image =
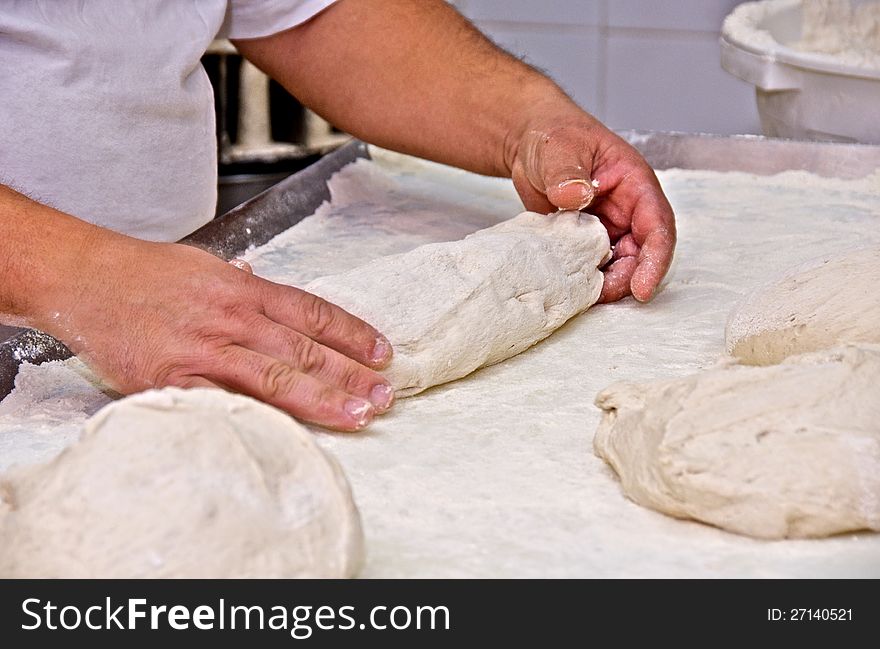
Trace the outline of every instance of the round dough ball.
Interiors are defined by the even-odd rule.
[[[363,540],[359,516],[343,473],[335,461],[319,448],[308,431],[284,413],[252,399],[218,390],[169,388],[137,394],[107,406],[88,421],[79,441],[48,463],[15,469],[0,479],[0,577],[59,578],[235,578],[352,577],[362,564]]]
[[[880,345],[859,345],[794,357],[779,365],[767,367],[725,366],[684,378],[643,384],[620,383],[609,387],[596,398],[604,414],[594,440],[595,452],[609,463],[621,479],[624,493],[637,503],[680,518],[694,519],[739,533],[765,538],[818,537],[863,529],[880,530]]]
[[[829,255],[789,271],[783,278],[752,293],[731,316],[726,329],[726,344],[728,352],[745,364],[766,365],[778,363],[788,356],[825,349],[844,343],[865,342],[880,343],[880,248],[868,248],[840,257]]]

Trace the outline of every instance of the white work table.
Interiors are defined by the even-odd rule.
[[[824,180],[801,172],[760,179],[746,174],[672,171],[659,173],[678,217],[679,244],[673,269],[656,299],[646,306],[631,301],[593,307],[532,349],[508,361],[398,403],[393,410],[360,434],[330,434],[316,430],[321,445],[337,458],[347,474],[363,519],[368,556],[364,577],[880,577],[880,535],[867,533],[819,540],[761,542],[693,522],[676,520],[637,506],[624,497],[614,473],[592,453],[592,440],[599,418],[594,395],[614,381],[681,376],[713,365],[724,352],[723,331],[729,312],[746,292],[787,268],[827,252],[880,242],[880,175],[861,181]],[[485,178],[373,149],[373,161],[359,160],[331,179],[332,201],[273,241],[247,254],[257,274],[299,286],[318,276],[346,270],[379,255],[405,251],[424,242],[453,239],[516,214],[522,208],[508,181]],[[21,368],[16,390],[0,404],[0,466],[48,459],[73,440],[84,419],[110,399],[76,361]]]

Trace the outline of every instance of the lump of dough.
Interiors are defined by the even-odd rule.
[[[408,396],[439,384],[460,378],[479,368],[505,360],[529,348],[597,301],[604,281],[599,268],[611,257],[607,232],[595,216],[568,211],[550,216],[527,212],[495,226],[477,232],[460,241],[424,245],[406,253],[380,258],[343,274],[321,278],[304,287],[377,327],[390,341],[394,349],[393,361],[385,373],[399,396]]]
[[[781,365],[762,367],[728,365],[680,379],[641,384],[618,383],[600,393],[595,402],[604,412],[594,440],[594,449],[619,475],[625,494],[639,504],[679,518],[693,519],[739,533],[764,538],[816,537],[866,529],[880,531],[880,345],[847,346],[791,358]]]
[[[752,293],[733,313],[727,326],[726,343],[728,352],[744,363],[756,365],[776,364],[791,355],[825,349],[844,343],[857,342],[880,343],[880,248],[868,248],[843,256],[829,255],[789,271],[783,278]]]
[[[107,406],[87,422],[80,440],[48,463],[15,469],[0,478],[0,578],[237,578],[352,577],[363,560],[363,538],[358,514],[341,468],[317,446],[309,432],[284,413],[246,397],[209,389],[184,390],[169,388],[136,395]]]

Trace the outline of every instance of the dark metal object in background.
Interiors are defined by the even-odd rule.
[[[218,200],[215,215],[221,215],[289,175],[301,171],[327,153],[339,147],[351,138],[320,118],[304,106],[278,83],[270,79],[244,60],[233,45],[227,41],[214,41],[201,60],[213,88],[218,155]]]
[[[301,172],[290,176],[243,204],[211,222],[182,241],[204,249],[227,260],[241,254],[250,247],[261,245],[313,213],[330,196],[327,183],[334,173],[356,159],[369,157],[367,146],[360,141],[354,141],[327,155]]]
[[[218,179],[218,199],[216,211],[216,215],[221,215],[238,206],[286,178],[294,172],[279,172],[277,173],[257,173],[222,175]]]
[[[2,325],[0,325],[0,343],[5,341],[21,331],[21,329]]]
[[[70,357],[71,353],[66,346],[52,337],[36,330],[3,328],[6,332],[0,330],[0,378],[0,401],[14,388],[14,380],[20,365],[24,362],[29,362],[35,364],[56,360],[62,360]],[[3,338],[11,333],[11,337],[3,342]]]
[[[628,131],[620,134],[641,151],[652,166],[658,169],[678,168],[720,171],[741,171],[763,175],[769,175],[791,169],[805,170],[826,177],[854,178],[864,176],[880,168],[880,146],[779,140],[755,136],[720,136]],[[329,199],[328,180],[339,169],[358,158],[369,158],[366,145],[355,141],[327,155],[313,165],[289,177],[187,237],[184,242],[207,250],[227,260],[243,253],[248,247],[261,245],[314,212],[323,201]],[[12,390],[19,365],[25,361],[36,363],[67,358],[71,354],[61,343],[42,333],[19,330],[6,341],[0,327],[0,400]]]

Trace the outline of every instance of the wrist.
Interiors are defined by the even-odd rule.
[[[96,259],[113,239],[125,237],[83,221],[30,199],[5,187],[0,187],[0,223],[5,235],[2,245],[3,261],[0,265],[0,313],[6,323],[37,328],[57,336],[67,315],[89,292],[89,279],[97,276]]]
[[[80,312],[104,301],[99,294],[101,286],[107,286],[113,281],[104,266],[109,251],[113,246],[114,241],[123,236],[101,228],[79,222],[67,232],[68,238],[47,257],[34,272],[32,282],[35,294],[26,302],[27,314],[32,326],[48,333],[70,345],[70,336],[80,328],[75,324]],[[80,223],[86,227],[78,227]]]

